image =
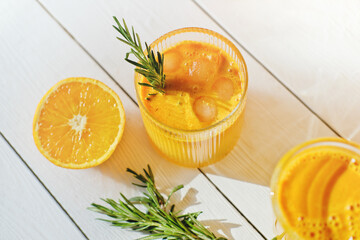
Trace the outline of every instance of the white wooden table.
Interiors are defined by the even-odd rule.
[[[99,215],[85,209],[93,202],[100,202],[99,197],[119,198],[119,191],[128,196],[136,196],[141,192],[131,185],[132,177],[124,172],[128,166],[139,171],[149,163],[153,167],[159,187],[165,191],[171,187],[182,183],[186,186],[177,197],[181,201],[179,207],[187,211],[198,210],[204,211],[200,218],[212,230],[231,239],[268,239],[274,235],[274,218],[271,207],[268,186],[272,171],[280,157],[294,145],[313,138],[325,136],[340,136],[360,143],[360,1],[315,1],[205,0],[162,1],[130,0],[0,0],[0,7],[0,195],[0,239],[135,239],[143,235],[111,226],[95,219]],[[168,31],[188,26],[209,28],[227,36],[235,43],[244,56],[249,72],[249,87],[244,128],[240,140],[230,155],[220,162],[206,168],[190,169],[171,164],[159,156],[150,145],[135,100],[133,81],[133,68],[123,60],[128,48],[115,39],[112,16],[123,17],[149,43]],[[32,120],[37,104],[49,88],[60,80],[74,76],[84,76],[99,79],[116,91],[124,105],[127,121],[123,138],[112,157],[99,167],[83,170],[72,170],[56,167],[44,158],[37,149],[32,139]]]

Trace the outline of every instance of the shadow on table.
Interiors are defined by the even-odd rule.
[[[242,225],[226,222],[226,219],[213,219],[211,220],[201,220],[201,223],[208,227],[209,230],[214,233],[218,236],[223,235],[225,235],[228,240],[233,240],[234,238],[231,233],[231,229],[234,228],[240,227]],[[178,195],[174,195],[171,202],[169,203],[175,202],[177,207],[176,206],[175,210],[181,209],[185,209],[189,207],[192,207],[200,204],[201,203],[197,201],[196,195],[197,195],[199,191],[193,188],[190,188],[186,193],[184,197],[182,198]],[[187,212],[186,210],[184,211]]]
[[[210,231],[214,233],[218,237],[223,236],[227,238],[225,239],[231,240],[235,240],[231,233],[231,229],[241,227],[241,225],[227,222],[226,221],[225,219],[216,219],[212,220],[202,220],[201,222],[206,226],[208,226]],[[219,228],[219,226],[221,223],[222,228]]]
[[[239,141],[231,152],[221,161],[213,165],[203,168],[203,171],[208,174],[212,174],[266,186],[269,186],[272,173],[277,163],[286,152],[298,144],[310,139],[324,136],[328,136],[331,132],[316,116],[312,114],[300,103],[296,99],[287,97],[284,100],[281,94],[277,94],[267,95],[266,92],[249,92],[248,102],[244,112],[245,116],[244,123]]]
[[[127,167],[139,172],[143,172],[142,169],[147,167],[148,163],[151,166],[160,188],[168,188],[181,184],[186,185],[200,173],[197,169],[184,168],[167,161],[160,156],[152,146],[146,132],[138,109],[130,108],[126,113],[126,125],[122,139],[112,156],[104,163],[96,168],[105,175],[110,177],[117,181],[124,183],[125,182],[129,183],[129,184],[135,180],[131,174],[126,172]]]

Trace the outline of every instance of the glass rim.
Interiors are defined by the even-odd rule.
[[[236,46],[228,39],[222,35],[214,31],[208,29],[196,27],[186,27],[184,28],[176,29],[164,34],[151,43],[150,46],[152,48],[163,40],[170,37],[180,33],[195,32],[202,33],[206,33],[216,37],[223,41],[233,50],[235,54],[239,59],[243,66],[239,66],[243,72],[244,76],[244,90],[239,102],[231,112],[223,119],[215,123],[203,128],[190,130],[177,128],[167,125],[161,122],[152,116],[148,110],[144,105],[141,99],[138,89],[140,88],[137,83],[136,80],[139,73],[135,72],[135,89],[138,102],[140,108],[143,109],[150,119],[161,127],[172,132],[189,133],[197,133],[207,131],[220,126],[234,115],[242,105],[246,98],[247,91],[248,87],[248,77],[247,66],[244,59],[242,55]]]
[[[315,148],[321,146],[329,146],[340,147],[351,151],[360,156],[360,145],[356,143],[346,139],[339,137],[324,137],[322,138],[318,138],[304,142],[295,146],[284,155],[277,164],[271,178],[270,187],[270,191],[272,206],[276,219],[278,219],[285,232],[292,235],[290,236],[300,239],[297,233],[293,231],[289,232],[290,227],[285,220],[285,218],[280,209],[278,205],[276,194],[277,190],[277,183],[284,167],[285,167],[290,163],[293,158],[304,151],[308,149]]]

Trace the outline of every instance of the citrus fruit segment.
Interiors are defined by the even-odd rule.
[[[86,168],[96,166],[108,159],[115,149],[122,136],[125,124],[125,113],[120,99],[116,93],[100,81],[88,78],[69,78],[59,82],[49,90],[41,100],[36,110],[33,123],[33,136],[37,147],[42,154],[49,160],[56,165],[67,168]]]

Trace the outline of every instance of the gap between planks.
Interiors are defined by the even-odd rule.
[[[20,158],[23,163],[30,171],[44,188],[50,195],[65,213],[78,229],[82,234],[85,238],[89,240],[89,239],[85,233],[84,233],[80,227],[66,210],[51,192],[36,174],[26,162],[23,158],[17,151],[14,147],[4,135],[0,130],[0,135],[10,147],[19,158]]]

